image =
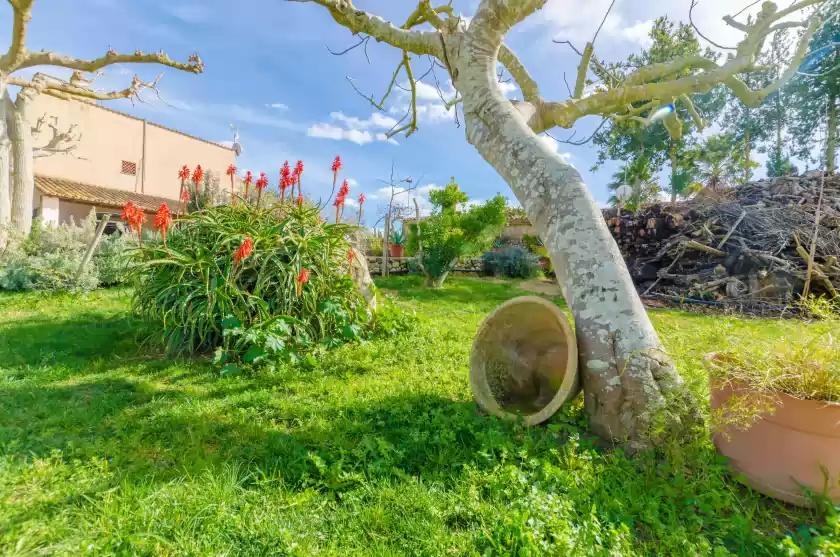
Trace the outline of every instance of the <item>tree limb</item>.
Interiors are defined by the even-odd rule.
[[[498,59],[509,72],[519,87],[526,101],[537,104],[540,102],[540,94],[538,85],[516,55],[506,45],[502,44],[499,51]]]
[[[417,130],[417,85],[413,75],[411,64],[410,55],[408,51],[404,49],[402,66],[405,68],[411,91],[411,119],[409,123],[395,130],[389,131],[386,135],[388,139],[401,132],[406,131],[405,136],[408,137]]]
[[[362,10],[356,9],[350,0],[287,0],[295,2],[314,2],[326,8],[334,20],[340,25],[348,29],[354,34],[364,33],[371,36],[379,42],[384,42],[399,49],[417,54],[430,54],[437,57],[441,56],[441,46],[437,31],[429,31],[411,30],[399,28],[379,17]]]
[[[13,19],[14,19],[12,41],[8,51],[0,63],[5,70],[9,73],[18,68],[27,55],[26,46],[25,46],[28,24],[31,19],[31,8],[34,0],[9,0],[14,12]]]
[[[108,66],[118,63],[154,63],[197,74],[202,72],[205,66],[198,53],[190,55],[187,62],[180,62],[170,59],[166,53],[162,52],[145,54],[138,50],[132,54],[122,54],[110,49],[104,56],[91,60],[80,59],[71,56],[61,55],[49,51],[28,53],[23,62],[15,69],[44,65],[56,66],[88,72],[94,72]]]

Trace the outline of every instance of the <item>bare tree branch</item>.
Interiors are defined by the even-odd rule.
[[[58,79],[38,72],[31,80],[14,77],[8,78],[8,84],[36,90],[45,94],[66,100],[80,99],[101,100],[112,100],[125,98],[134,101],[134,98],[143,102],[139,95],[143,89],[150,89],[156,92],[160,98],[157,85],[163,74],[158,75],[153,82],[143,82],[138,76],[134,76],[130,86],[122,90],[107,92],[94,91],[85,86],[91,83],[72,79],[70,83]],[[74,77],[77,77],[74,71]]]
[[[409,30],[397,27],[379,17],[354,7],[350,0],[287,0],[294,2],[314,2],[326,8],[335,21],[355,34],[363,33],[371,36],[378,41],[386,43],[397,48],[417,54],[430,54],[436,56],[441,56],[441,46],[437,31]]]
[[[120,54],[110,48],[104,56],[91,60],[80,59],[70,56],[60,55],[49,51],[28,53],[22,63],[14,69],[46,65],[55,66],[88,72],[94,72],[110,65],[121,63],[154,63],[197,74],[202,72],[205,65],[197,53],[190,55],[187,62],[174,61],[164,52],[151,53],[147,54],[138,50],[132,54]]]
[[[696,6],[699,0],[691,0],[691,3],[689,11],[689,20],[692,27],[697,34],[702,38],[714,46],[721,49],[726,50],[737,50],[737,47],[731,47],[723,46],[713,41],[704,35],[699,29],[693,20],[693,10]]]
[[[370,39],[370,36],[363,36],[357,43],[341,51],[336,52],[330,49],[328,45],[325,45],[325,47],[332,55],[336,56],[340,56],[344,55],[365,43]]]
[[[404,49],[403,54],[403,60],[402,65],[405,69],[411,90],[411,119],[409,123],[395,130],[390,131],[385,135],[389,139],[400,132],[404,131],[407,138],[417,130],[417,83],[413,76],[411,64],[410,55],[408,51]]]
[[[25,44],[28,24],[31,19],[31,8],[34,0],[9,0],[13,10],[13,30],[12,41],[8,51],[0,63],[0,65],[10,73],[18,68],[27,55]]]

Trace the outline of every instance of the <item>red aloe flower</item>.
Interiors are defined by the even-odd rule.
[[[160,231],[163,239],[164,246],[166,246],[166,233],[172,222],[171,212],[165,202],[160,205],[158,212],[156,214],[154,222],[154,229]]]
[[[362,215],[364,202],[367,200],[362,192],[359,196],[358,200],[359,204],[359,210],[358,225],[361,226]]]
[[[125,205],[121,214],[121,218],[127,222],[129,229],[137,232],[138,236],[138,245],[142,247],[142,240],[141,236],[143,223],[146,221],[146,216],[144,211],[129,201]]]
[[[121,219],[124,220],[130,224],[134,213],[137,208],[130,200],[125,205],[121,214]]]
[[[185,207],[186,203],[190,200],[190,194],[188,189],[184,188],[181,193],[181,200],[184,204]]]
[[[297,296],[300,296],[302,292],[302,288],[303,284],[309,282],[310,274],[307,269],[303,268],[300,273],[296,280],[297,284]]]
[[[249,192],[249,187],[250,185],[253,181],[253,177],[251,172],[250,170],[246,172],[246,175],[243,181],[245,185],[245,199],[247,202],[248,198]]]
[[[334,174],[333,188],[335,187],[337,176],[338,171],[341,169],[342,165],[341,160],[339,155],[337,155],[333,163],[331,168]]]
[[[291,171],[289,166],[288,161],[284,161],[283,165],[281,168],[281,183],[285,179],[287,186],[293,186],[294,182],[291,179]],[[290,193],[290,200],[294,197],[294,189],[293,187]]]
[[[181,185],[179,199],[183,201],[183,212],[187,211],[186,210],[186,203],[189,199],[188,196],[185,200],[184,193],[186,189],[185,184],[186,180],[190,178],[190,171],[187,165],[184,165],[177,175],[181,181]],[[181,210],[180,205],[179,207],[179,213]]]
[[[299,194],[302,194],[302,184],[301,180],[304,167],[302,160],[298,160],[295,166],[293,176],[297,177],[296,178],[295,182],[298,186],[298,190]]]
[[[344,204],[345,200],[344,196],[340,194],[335,198],[334,205],[336,209],[336,219],[335,221],[338,225],[340,211]]]
[[[283,176],[281,172],[280,184],[279,182],[279,188],[281,192],[281,204],[284,202],[285,198],[286,189],[290,186],[290,180],[288,176]]]
[[[198,188],[199,183],[203,180],[204,172],[200,165],[197,165],[192,175],[192,180]]]
[[[258,195],[257,206],[259,207],[261,201],[261,197],[264,189],[268,186],[268,180],[264,172],[261,172],[259,177],[255,183],[255,186],[258,190]]]
[[[242,243],[235,253],[233,257],[234,267],[243,260],[251,255],[253,250],[253,241],[249,235]]]
[[[230,164],[226,172],[229,177],[230,175],[231,187],[231,196],[232,204],[234,207],[236,203],[235,188],[235,177],[237,170],[236,165]]]
[[[298,208],[301,208],[304,201],[304,197],[299,192],[298,198],[297,196],[296,203]]]
[[[338,195],[342,197],[344,197],[349,194],[349,186],[347,181],[346,179],[343,183]]]
[[[348,273],[352,274],[352,265],[356,255],[352,248],[350,249],[349,249],[347,254],[348,264]]]

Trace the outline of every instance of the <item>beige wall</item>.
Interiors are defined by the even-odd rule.
[[[49,126],[53,116],[58,117],[58,129],[65,133],[72,123],[78,125],[74,133],[82,135],[72,156],[64,154],[35,158],[35,172],[42,175],[58,177],[94,185],[177,199],[181,185],[176,174],[185,163],[192,170],[198,163],[205,169],[220,174],[222,187],[229,182],[223,172],[236,160],[232,150],[169,130],[162,127],[85,103],[61,100],[47,95],[39,95],[32,103],[31,124],[34,128],[39,117],[47,116],[40,133],[34,137],[34,145],[38,147],[46,144],[53,137]],[[122,160],[138,164],[136,176],[121,174]],[[143,159],[145,127],[145,165]],[[143,168],[147,174],[143,180]]]

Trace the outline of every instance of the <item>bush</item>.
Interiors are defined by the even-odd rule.
[[[112,286],[122,284],[126,279],[131,261],[130,252],[136,245],[136,238],[127,233],[122,226],[118,225],[119,232],[103,236],[92,261],[98,271],[100,286]]]
[[[509,247],[497,252],[491,251],[484,254],[481,259],[483,275],[504,276],[512,278],[532,278],[538,276],[540,270],[539,261],[539,257],[532,254],[523,248],[519,247]]]
[[[422,241],[423,258],[422,262],[426,277],[427,286],[440,287],[457,262],[462,257],[476,255],[487,249],[504,228],[506,199],[498,195],[484,204],[472,206],[463,211],[458,211],[455,206],[455,201],[462,203],[468,199],[457,190],[457,185],[451,183],[443,193],[436,192],[432,199],[435,208],[433,214],[420,222],[419,239],[416,223],[409,225],[408,237],[412,242],[410,252],[416,253]]]
[[[240,363],[255,365],[281,360],[295,361],[312,357],[313,352],[361,338],[371,332],[373,319],[367,305],[349,275],[347,235],[353,227],[342,224],[320,224],[317,209],[284,207],[259,208],[242,203],[235,207],[218,206],[180,218],[168,234],[166,246],[155,242],[137,251],[133,273],[135,310],[148,319],[161,322],[161,330],[154,336],[170,352],[194,354],[216,351],[216,359],[225,372],[238,371]]]
[[[96,212],[92,211],[78,226],[72,218],[69,223],[53,226],[43,226],[37,219],[29,236],[25,238],[12,238],[9,245],[0,255],[0,290],[17,291],[90,291],[101,285],[111,285],[123,282],[128,251],[134,244],[132,240],[119,234],[103,237],[93,257],[80,276],[76,276],[78,269],[88,245],[95,233],[96,223]]]

